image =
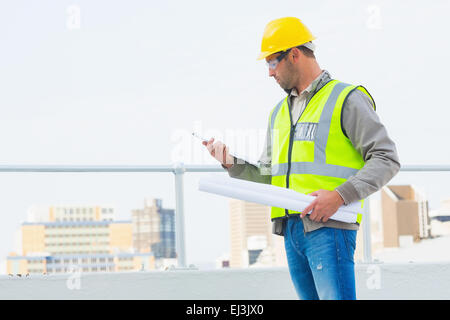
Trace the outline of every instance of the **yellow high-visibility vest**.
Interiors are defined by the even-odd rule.
[[[282,100],[272,111],[270,116],[272,151],[272,174],[271,185],[292,189],[305,195],[320,189],[333,190],[359,171],[364,166],[365,162],[361,155],[352,144],[349,138],[344,135],[341,125],[341,113],[344,102],[350,93],[354,90],[360,90],[370,98],[375,109],[375,104],[371,96],[364,87],[351,85],[332,79],[316,92],[306,106],[297,123],[292,123],[288,97]],[[302,213],[282,208],[271,207],[271,219],[279,218],[290,215]],[[364,200],[360,200],[361,204],[361,211],[357,215],[357,223],[361,223]]]

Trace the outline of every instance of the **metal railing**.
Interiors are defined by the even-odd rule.
[[[75,172],[93,172],[97,173],[104,172],[116,173],[120,172],[124,173],[162,172],[173,172],[175,179],[175,195],[176,199],[175,216],[175,227],[177,262],[179,268],[186,268],[185,234],[184,229],[184,193],[183,176],[185,172],[222,172],[226,171],[221,166],[213,165],[185,165],[182,163],[176,163],[173,165],[106,165],[101,166],[95,165],[0,165],[0,172],[60,172],[64,173]]]
[[[0,165],[0,172],[98,172],[109,172],[113,173],[122,172],[173,172],[175,179],[175,188],[176,206],[175,211],[176,243],[177,260],[179,268],[186,268],[185,238],[184,225],[184,187],[183,176],[185,172],[226,172],[221,166],[213,165],[186,165],[182,163],[176,163],[173,165],[116,165],[91,166],[89,165]],[[365,206],[365,212],[363,216],[363,243],[364,263],[372,263],[371,242],[370,208],[368,200]],[[437,172],[450,171],[450,165],[407,165],[401,167],[400,171],[414,172],[439,171]]]

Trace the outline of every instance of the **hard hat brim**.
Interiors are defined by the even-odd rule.
[[[258,56],[256,60],[258,60],[256,61],[264,59],[274,53],[276,52],[261,52]]]
[[[278,48],[277,50],[261,52],[260,53],[257,58],[256,61],[261,60],[275,53],[287,50],[291,48],[297,47],[303,45],[308,42],[315,40],[316,40],[316,37],[312,36],[310,40],[305,42],[302,42],[296,45],[286,47]]]

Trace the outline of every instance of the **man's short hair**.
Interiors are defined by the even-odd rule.
[[[315,58],[314,52],[310,49],[302,45],[297,47],[304,55],[310,58]]]

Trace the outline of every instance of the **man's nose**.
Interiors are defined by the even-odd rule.
[[[275,76],[275,73],[273,69],[269,68],[269,77],[271,77]]]

